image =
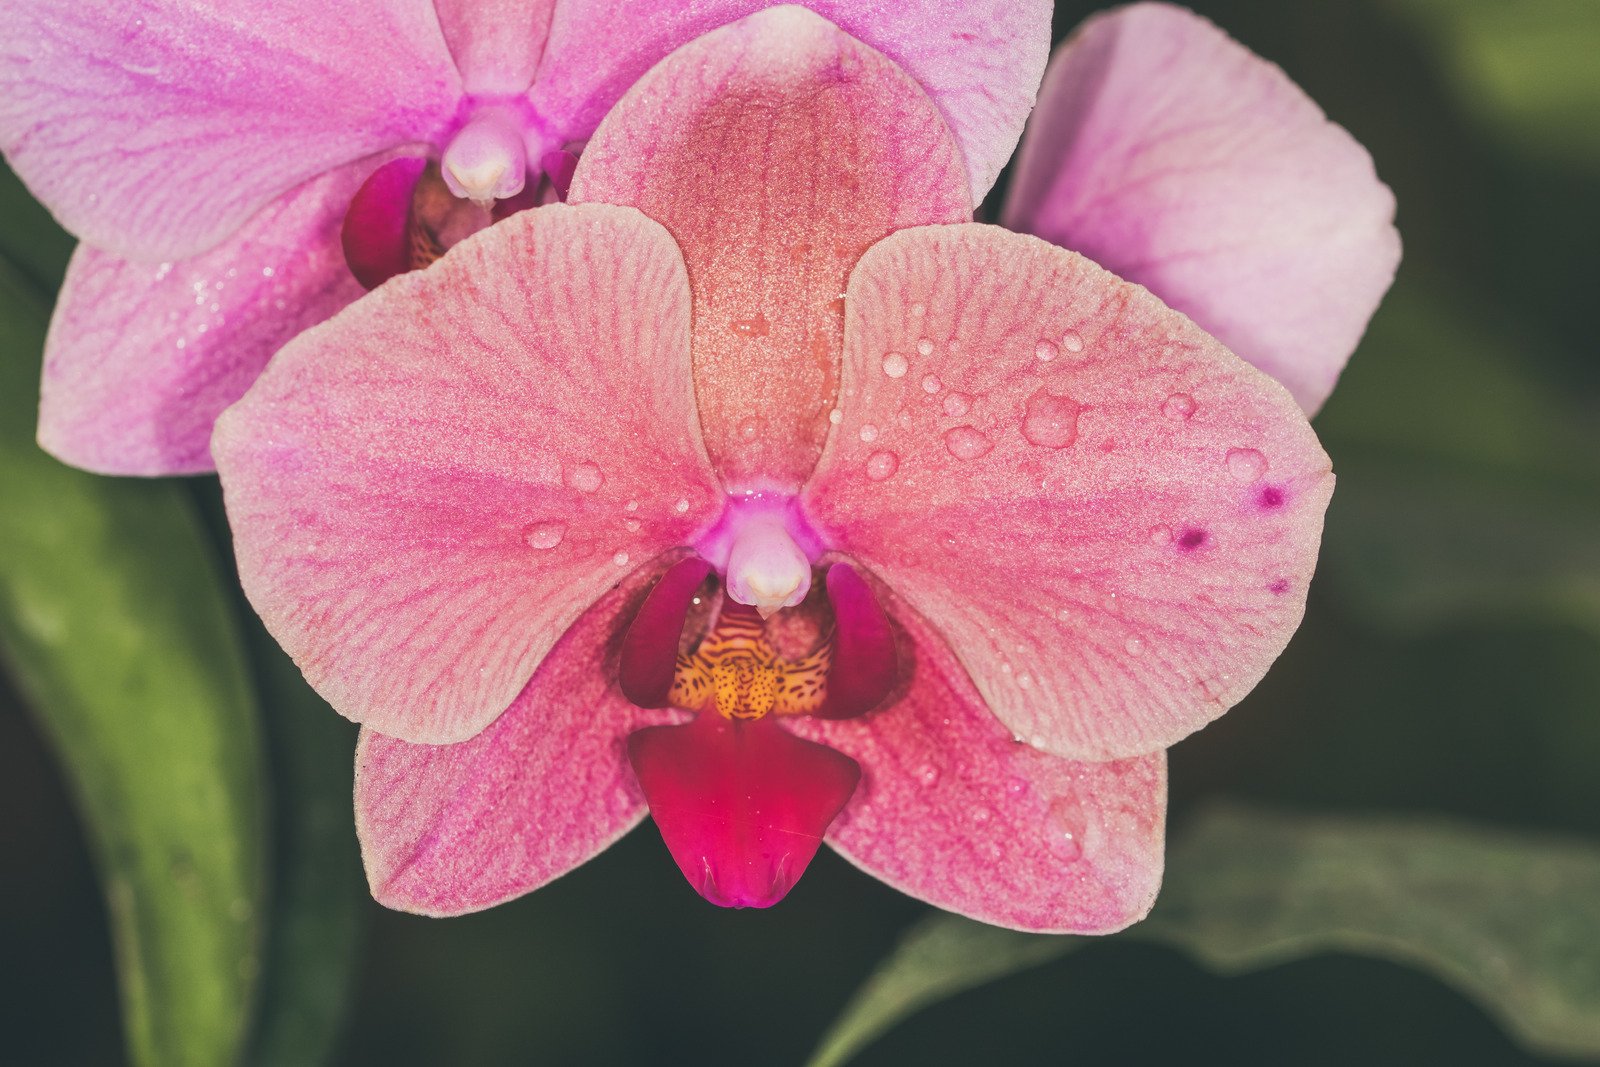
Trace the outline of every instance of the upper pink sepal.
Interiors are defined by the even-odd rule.
[[[1256,56],[1204,19],[1172,4],[1140,3],[1089,19],[1053,58],[1019,156],[1017,174],[1003,212],[1004,224],[1083,253],[1118,275],[1146,286],[1169,305],[1186,313],[1239,355],[1284,383],[1308,413],[1324,402],[1393,277],[1400,255],[1392,192],[1376,178],[1370,156],[1344,129],[1333,124],[1280,68]]]
[[[876,713],[845,721],[798,720],[795,731],[855,758],[864,770],[860,788],[827,833],[829,845],[873,876],[921,900],[991,924],[1039,932],[1110,933],[1143,918],[1155,900],[1163,869],[1166,762],[1164,753],[1108,763],[1073,762],[1016,742],[984,705],[961,666],[930,625],[896,601],[890,608],[904,629],[909,688]]]
[[[388,907],[426,915],[453,915],[486,908],[530,891],[596,856],[640,820],[645,812],[644,798],[625,756],[625,737],[642,726],[672,720],[671,713],[640,711],[623,698],[612,684],[616,646],[627,606],[638,598],[638,580],[603,598],[562,637],[503,716],[474,738],[454,745],[414,745],[363,729],[356,757],[355,800],[356,824],[373,896]]]
[[[340,232],[341,245],[349,270],[366,289],[373,289],[389,278],[412,269],[413,256],[411,226],[413,196],[428,164],[422,156],[401,156],[380,166],[371,173],[350,200]]]
[[[153,476],[207,472],[213,467],[209,448],[214,418],[246,391],[269,359],[286,341],[363,295],[340,253],[339,235],[346,204],[375,162],[368,160],[331,171],[268,205],[222,244],[202,255],[171,263],[151,264],[127,260],[82,244],[75,252],[58,300],[46,342],[38,434],[43,448],[69,464],[105,474]]]
[[[964,155],[971,205],[981,201],[1012,153],[1034,100],[1049,49],[1052,4],[1044,0],[906,0],[888,5],[877,0],[808,0],[805,6],[903,67],[933,99]],[[587,137],[622,96],[653,64],[675,49],[719,27],[771,6],[768,0],[657,0],[620,4],[610,0],[565,0],[557,7],[534,95],[535,104],[566,140]]]
[[[686,617],[696,592],[711,571],[711,565],[697,556],[690,556],[672,565],[654,585],[629,624],[621,648],[618,670],[619,686],[626,697],[636,705],[649,708],[666,706],[673,681]]]
[[[646,728],[628,739],[629,754],[652,815],[673,858],[693,887],[710,902],[726,907],[769,907],[784,898],[811,861],[829,824],[848,801],[861,775],[857,762],[826,747],[790,735],[770,717],[752,721],[730,720],[708,710],[687,725]]]
[[[682,261],[666,231],[630,208],[553,206],[520,213],[468,239],[432,268],[400,276],[283,349],[244,399],[220,418],[214,440],[244,589],[268,627],[326,699],[343,714],[403,741],[445,743],[470,738],[506,709],[552,644],[617,579],[663,552],[685,544],[720,513],[723,500],[699,441],[688,361],[689,295]]]
[[[462,78],[464,91],[470,94],[518,94],[529,88],[546,43],[556,0],[433,0],[445,39]]]
[[[431,139],[454,117],[461,86],[431,4],[392,0],[348,4],[303,0],[136,0],[126,4],[7,0],[0,11],[0,150],[38,198],[77,236],[102,249],[142,260],[182,257],[206,250],[234,231],[269,200],[331,168],[406,143]]]
[[[640,79],[605,120],[581,156],[568,199],[633,205],[668,228],[684,254],[694,292],[693,356],[697,400],[709,453],[727,482],[794,489],[804,480],[820,453],[837,393],[843,321],[840,300],[850,268],[871,243],[902,227],[971,217],[963,162],[946,126],[922,89],[896,64],[805,9],[784,6],[753,15],[685,45]]]
[[[833,658],[828,671],[826,702],[816,713],[825,718],[850,718],[865,713],[880,704],[899,680],[895,637],[890,623],[872,588],[849,563],[836,562],[829,567],[825,580],[827,597],[834,616]]]
[[[858,559],[940,629],[999,719],[1037,747],[1077,759],[1119,759],[1162,749],[1215,718],[1249,691],[1281,651],[1301,619],[1333,481],[1328,459],[1290,394],[1138,286],[1123,282],[1075,253],[995,227],[972,224],[901,231],[872,248],[851,276],[841,419],[801,503],[829,546]]]

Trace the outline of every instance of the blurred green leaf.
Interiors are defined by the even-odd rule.
[[[244,1036],[258,965],[265,785],[255,711],[227,589],[187,494],[179,484],[102,478],[67,468],[39,451],[33,440],[39,359],[46,317],[44,303],[10,267],[0,262],[0,565],[0,654],[62,760],[89,834],[111,913],[129,1053],[141,1065],[216,1065],[233,1061]]]
[[[16,175],[6,166],[0,164],[0,217],[6,221],[0,228],[0,257],[8,261],[36,288],[43,292],[54,292],[59,286],[76,243],[31,196]]]
[[[1412,627],[1459,619],[1464,611],[1489,619],[1561,617],[1600,632],[1600,471],[1594,460],[1600,441],[1593,416],[1539,374],[1540,356],[1554,343],[1527,329],[1514,330],[1485,321],[1482,314],[1404,283],[1390,295],[1318,426],[1340,476],[1324,539],[1323,577],[1370,615]]]
[[[1390,960],[1428,972],[1474,999],[1528,1045],[1557,1054],[1597,1055],[1600,1046],[1600,847],[1419,820],[1316,818],[1219,808],[1198,819],[1169,857],[1166,887],[1151,917],[1119,936],[1176,944],[1219,972],[1236,973],[1273,966],[1317,952],[1342,951]],[[915,927],[861,989],[820,1043],[809,1067],[831,1067],[846,1061],[908,1014],[968,989],[1058,958],[1088,943],[1087,939],[1030,935],[988,927],[955,916],[937,915]]]
[[[1517,147],[1534,150],[1552,159],[1600,168],[1600,70],[1600,4],[1581,0],[1389,0],[1393,9],[1420,29],[1470,113]]]
[[[308,1067],[329,1061],[350,998],[368,896],[350,809],[355,726],[338,715],[311,689],[293,663],[259,626],[252,626],[250,643],[256,659],[266,732],[277,786],[271,921],[268,928],[256,1029],[246,1061],[255,1067]]]

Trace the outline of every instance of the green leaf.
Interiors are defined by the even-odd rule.
[[[1426,821],[1314,818],[1222,808],[1200,818],[1169,857],[1166,886],[1151,918],[1118,936],[1177,945],[1216,970],[1233,973],[1265,968],[1317,952],[1342,951],[1390,960],[1428,972],[1477,1001],[1530,1047],[1557,1054],[1600,1055],[1600,868],[1600,847]],[[940,914],[916,926],[855,996],[817,1048],[810,1067],[841,1065],[905,1016],[960,992],[1058,958],[1088,943],[1086,939],[1019,934]]]
[[[258,966],[259,917],[262,900],[264,780],[255,711],[227,587],[186,492],[176,483],[106,479],[69,469],[42,453],[33,442],[39,361],[45,322],[44,303],[16,273],[0,261],[0,547],[0,655],[60,756],[88,831],[110,910],[130,1057],[141,1065],[218,1065],[233,1061],[244,1033]]]
[[[0,258],[10,262],[37,290],[53,293],[58,288],[76,242],[28,192],[20,180],[8,167],[0,163],[0,217],[6,221],[0,228]]]
[[[361,932],[370,905],[350,808],[355,726],[335,713],[309,686],[293,663],[258,625],[251,632],[277,792],[272,904],[256,1027],[246,1061],[256,1067],[309,1067],[329,1060],[351,994]]]
[[[1594,120],[1600,106],[1600,6],[1587,0],[1389,0],[1394,10],[1421,30],[1467,110],[1490,130],[1518,147],[1537,151],[1552,159],[1600,168],[1600,128]]]

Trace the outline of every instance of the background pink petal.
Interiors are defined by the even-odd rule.
[[[995,925],[1049,932],[1107,933],[1143,918],[1154,901],[1161,880],[1166,799],[1166,753],[1109,763],[1072,762],[1020,743],[994,718],[934,628],[897,601],[890,608],[903,628],[901,657],[907,686],[879,710],[850,721],[795,720],[794,731],[854,757],[864,770],[861,786],[829,831],[828,843],[868,873],[921,900]]]
[[[210,442],[214,418],[243,394],[279,346],[364,294],[346,265],[339,243],[340,226],[350,198],[377,161],[365,160],[322,175],[268,205],[219,246],[197,257],[159,264],[136,263],[82,244],[76,251],[58,300],[46,344],[39,427],[40,445],[63,461],[101,473],[128,475],[188,474],[212,470]]]
[[[1309,413],[1324,402],[1394,275],[1400,253],[1392,193],[1376,177],[1369,154],[1344,129],[1333,124],[1285,74],[1186,9],[1145,2],[1094,18],[1063,46],[1051,63],[1003,214],[1005,224],[1081,252],[1120,276],[1145,285],[1171,306],[1189,315],[1240,355],[1285,384]]]
[[[248,395],[220,418],[214,443],[244,588],[268,627],[330,704],[347,716],[404,741],[443,743],[470,738],[505,710],[557,638],[612,584],[643,562],[688,540],[719,513],[722,501],[698,438],[688,365],[688,287],[676,249],[663,229],[627,208],[554,206],[521,213],[466,240],[431,268],[399,277],[284,348]]]
[[[969,173],[971,204],[981,201],[1014,149],[1037,90],[1049,49],[1051,4],[1040,0],[915,0],[887,5],[879,0],[812,0],[804,5],[902,66],[931,96],[958,143]],[[567,0],[558,6],[534,94],[534,104],[564,140],[587,138],[609,110],[650,67],[674,49],[714,29],[771,6],[766,0],[705,0],[690,4],[666,0],[620,5],[608,0]]]
[[[467,93],[500,94],[521,93],[529,87],[544,49],[556,0],[433,0],[442,29]]]
[[[0,149],[30,188],[79,238],[121,255],[152,260],[190,255],[215,245],[274,197],[330,168],[411,141],[431,139],[453,116],[461,89],[431,2],[390,0],[350,4],[294,1],[266,4],[233,0],[133,0],[127,3],[8,0],[0,9]]]
[[[374,897],[391,908],[428,915],[453,915],[489,907],[537,888],[600,853],[644,817],[645,801],[625,754],[625,737],[638,728],[682,718],[669,712],[646,712],[631,705],[614,687],[616,643],[644,584],[642,570],[625,588],[602,597],[557,643],[506,713],[474,738],[452,745],[415,745],[364,729],[356,758],[356,824]]]
[[[1137,286],[1122,282],[1079,255],[992,226],[966,225],[901,231],[870,251],[850,279],[842,417],[801,503],[828,544],[859,559],[944,635],[996,716],[1035,746],[1077,759],[1123,759],[1164,748],[1222,713],[1253,688],[1300,622],[1333,481],[1327,457],[1288,392]]]
[[[694,290],[693,354],[697,396],[709,454],[728,483],[773,483],[796,489],[816,463],[836,400],[843,318],[840,298],[851,266],[874,241],[903,226],[970,218],[967,185],[958,152],[938,114],[920,88],[896,65],[805,9],[786,7],[762,12],[687,45],[644,77],[609,116],[581,156],[569,199],[632,205],[667,227],[682,249]]]

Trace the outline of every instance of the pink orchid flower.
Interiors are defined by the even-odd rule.
[[[961,150],[925,92],[895,62],[803,9],[777,7],[676,50],[623,97],[582,154],[567,203],[524,212],[461,243],[430,270],[402,276],[287,346],[241,402],[221,417],[214,442],[245,589],[273,633],[337,710],[365,725],[356,760],[356,818],[374,896],[391,907],[436,916],[477,910],[516,897],[585,862],[650,814],[691,885],[718,905],[769,906],[789,892],[822,841],[905,893],[991,923],[1032,930],[1110,932],[1146,914],[1162,874],[1166,748],[1242,699],[1284,647],[1302,616],[1333,480],[1328,459],[1291,394],[1148,291],[1041,239],[970,222],[970,181]],[[1185,34],[1214,52],[1219,34],[1186,12],[1143,6],[1096,22],[1060,60],[1086,132],[1102,105],[1148,117],[1148,101],[1227,89],[1118,77],[1121,62],[1150,65],[1132,37],[1118,50],[1084,48],[1130,20],[1157,20],[1159,49]],[[1242,79],[1251,108],[1208,118],[1190,143],[1209,172],[1226,123],[1301,122],[1300,143],[1364,153],[1255,59],[1245,66],[1156,65],[1181,80]],[[1235,249],[1270,266],[1285,238],[1256,231]],[[1106,105],[1073,74],[1074,55],[1102,64],[1094,84],[1122,91]],[[1368,165],[1347,197],[1359,205],[1387,201]],[[1255,202],[1263,192],[1243,151],[1238,192]],[[1139,174],[1096,179],[1140,203]],[[1370,240],[1370,270],[1388,270],[1381,233]]]
[[[47,343],[39,433],[43,447],[67,462],[103,473],[153,475],[211,470],[209,442],[215,415],[240,397],[281,344],[350,303],[386,276],[428,262],[456,240],[510,211],[558,194],[571,172],[573,154],[627,87],[672,48],[769,4],[766,0],[365,0],[359,3],[138,0],[134,3],[9,0],[0,7],[0,150],[36,195],[84,242],[70,266]],[[816,10],[900,63],[928,91],[965,155],[974,200],[989,188],[1023,128],[1049,48],[1048,0],[810,0]]]

